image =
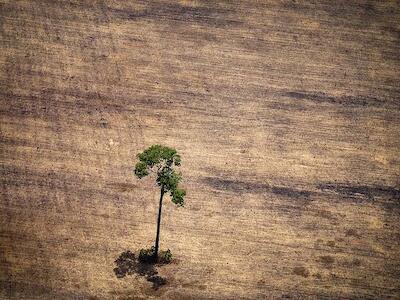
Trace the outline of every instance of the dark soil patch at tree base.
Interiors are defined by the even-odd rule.
[[[156,266],[161,266],[166,263],[156,263],[158,264],[140,262],[134,253],[128,250],[121,253],[119,257],[115,260],[116,268],[114,268],[114,272],[117,278],[123,278],[128,275],[144,276],[146,280],[153,283],[153,289],[157,290],[159,288],[167,283],[167,279],[157,275],[158,271],[156,270]]]

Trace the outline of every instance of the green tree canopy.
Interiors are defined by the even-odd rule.
[[[153,145],[137,155],[138,161],[135,167],[135,175],[140,179],[152,173],[156,173],[156,182],[161,188],[161,193],[170,192],[172,202],[179,206],[184,206],[184,198],[186,194],[185,190],[178,187],[178,185],[182,178],[179,172],[175,171],[174,166],[180,166],[181,160],[175,149],[160,145]]]

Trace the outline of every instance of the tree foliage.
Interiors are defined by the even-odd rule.
[[[185,190],[178,187],[179,183],[182,179],[181,174],[174,169],[175,166],[180,166],[181,160],[175,149],[160,145],[153,145],[137,155],[139,161],[135,167],[135,175],[140,179],[152,173],[156,173],[156,183],[161,187],[161,193],[170,192],[172,202],[179,206],[184,206],[184,198],[186,194]]]

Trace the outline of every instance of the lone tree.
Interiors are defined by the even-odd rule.
[[[160,194],[159,209],[157,223],[157,230],[154,250],[153,259],[154,263],[158,261],[158,254],[162,204],[164,194],[170,192],[171,199],[173,203],[179,206],[184,206],[184,198],[186,194],[185,190],[178,187],[178,185],[181,179],[181,174],[174,169],[175,166],[180,166],[181,160],[175,149],[160,145],[153,145],[137,155],[138,161],[134,171],[136,176],[140,179],[152,173],[156,173],[156,182],[160,189]]]

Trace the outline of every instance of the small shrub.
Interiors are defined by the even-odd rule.
[[[153,245],[150,249],[141,249],[139,253],[139,257],[138,258],[139,262],[144,263],[153,263],[154,261],[154,259],[155,249]]]
[[[169,248],[168,250],[164,251],[160,251],[159,256],[159,262],[165,264],[167,264],[171,262],[172,258],[172,254]]]
[[[159,251],[158,257],[158,261],[154,261],[155,253],[155,247],[153,246],[149,249],[142,249],[140,250],[138,258],[139,262],[148,264],[155,263],[167,264],[171,262],[172,258],[172,254],[170,250],[171,249],[169,249],[165,251]]]

